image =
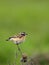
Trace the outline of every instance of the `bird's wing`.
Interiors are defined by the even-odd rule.
[[[24,36],[20,35],[17,35],[17,38],[22,38]]]
[[[9,37],[9,39],[14,38],[21,38],[23,36],[19,34],[17,35],[16,35]]]
[[[17,36],[10,36],[12,37],[8,37],[11,38],[17,38]]]
[[[12,38],[17,38],[19,36],[13,35],[15,36],[10,36],[6,41],[10,40]]]

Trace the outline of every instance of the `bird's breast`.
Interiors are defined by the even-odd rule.
[[[25,37],[21,37],[23,38],[12,38],[12,42],[13,41],[23,42],[25,39]]]

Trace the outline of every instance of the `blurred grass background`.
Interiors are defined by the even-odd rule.
[[[0,65],[8,65],[8,61],[9,62],[12,64],[14,62],[15,58],[15,53],[17,52],[18,53],[18,57],[16,61],[17,65],[19,65],[20,61],[20,58],[21,56],[18,51],[16,45],[11,42],[7,42],[5,41],[8,37],[18,33],[24,31],[27,33],[28,33],[28,35],[25,42],[24,43],[20,45],[20,47],[23,53],[24,52],[28,54],[28,56],[30,56],[35,53],[40,53],[49,52],[49,1],[47,0],[46,2],[45,0],[41,1],[40,0],[36,1],[17,1],[13,0],[15,1],[1,1],[0,4]]]

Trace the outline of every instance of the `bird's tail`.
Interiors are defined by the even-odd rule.
[[[10,36],[8,39],[5,40],[8,41],[12,38]]]
[[[9,41],[9,39],[6,39],[6,41]]]

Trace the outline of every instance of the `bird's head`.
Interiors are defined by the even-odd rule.
[[[19,33],[24,36],[27,35],[29,35],[24,32]]]

